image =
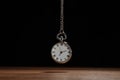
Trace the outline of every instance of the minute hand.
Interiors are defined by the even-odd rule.
[[[61,51],[61,47],[59,47],[60,52]]]

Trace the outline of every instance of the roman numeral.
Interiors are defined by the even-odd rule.
[[[67,57],[70,57],[68,54]]]
[[[55,51],[52,51],[52,53],[55,53]]]
[[[54,58],[56,55],[53,55]]]

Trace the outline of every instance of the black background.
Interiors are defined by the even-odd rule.
[[[59,67],[120,67],[120,61],[119,52],[120,54],[119,47],[119,41],[120,41],[119,37],[120,33],[118,28],[116,27],[115,27],[114,23],[111,23],[110,20],[112,17],[101,15],[96,15],[92,16],[91,14],[89,17],[87,13],[91,13],[85,8],[89,6],[83,5],[76,0],[73,0],[65,1],[65,21],[64,19],[65,25],[65,31],[68,37],[67,41],[70,45],[73,51],[73,56],[71,60],[66,64],[61,65],[56,63],[52,60],[50,52],[53,45],[59,41],[55,38],[58,33],[59,29],[59,20],[60,6],[59,8],[60,3],[58,0],[54,0],[50,1],[51,0],[44,1],[46,2],[42,1],[38,4],[31,4],[27,3],[23,10],[18,12],[18,15],[14,15],[15,19],[14,18],[15,23],[12,23],[16,26],[14,29],[14,33],[7,38],[7,42],[5,46],[5,47],[9,48],[6,52],[2,53],[0,57],[1,57],[0,66],[30,66]],[[15,48],[12,47],[13,43],[12,42],[16,44]],[[12,34],[12,29],[11,32],[6,34]],[[14,34],[14,38],[10,37]],[[30,14],[30,13],[34,13],[35,14]]]

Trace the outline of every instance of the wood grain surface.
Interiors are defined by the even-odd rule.
[[[38,68],[33,67],[35,68],[31,67],[21,68],[15,68],[11,67],[13,68],[0,68],[0,80],[120,80],[120,68],[39,68],[37,67]]]

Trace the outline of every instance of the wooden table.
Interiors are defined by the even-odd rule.
[[[32,68],[34,67],[19,68],[15,68],[11,67],[13,68],[0,68],[0,80],[120,80],[120,68],[42,68],[36,67]]]

